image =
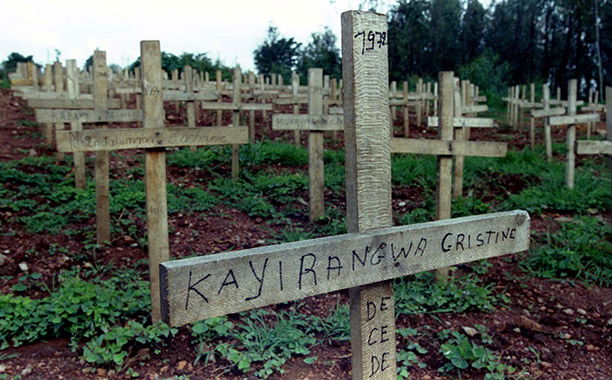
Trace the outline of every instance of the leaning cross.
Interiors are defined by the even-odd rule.
[[[158,263],[168,260],[169,256],[166,185],[165,147],[243,144],[248,142],[248,127],[202,127],[196,128],[182,127],[168,128],[164,127],[161,60],[160,41],[142,41],[141,46],[143,109],[142,112],[143,128],[95,129],[79,131],[57,131],[57,147],[59,151],[69,152],[102,151],[145,148],[145,174],[148,244],[152,306],[152,319],[157,322],[160,318]]]
[[[550,90],[548,85],[544,84],[542,88],[543,89],[542,104],[542,109],[531,110],[531,119],[543,118],[544,128],[545,142],[545,146],[547,158],[548,162],[552,162],[552,136],[551,127],[548,119],[552,116],[564,115],[566,109],[562,107],[550,108]]]
[[[342,35],[347,181],[347,210],[348,234],[167,262],[160,264],[162,312],[164,322],[177,326],[207,318],[350,288],[352,379],[396,379],[394,299],[390,279],[441,267],[526,250],[529,244],[529,216],[524,210],[446,220],[410,226],[392,227],[390,136],[388,103],[387,36],[386,15],[369,12],[351,11],[342,14]],[[451,117],[443,116],[443,123],[450,122]]]
[[[323,70],[319,68],[311,68],[308,72],[308,114],[274,114],[272,120],[272,128],[276,130],[286,130],[309,131],[308,147],[309,151],[309,189],[310,221],[314,221],[324,214],[324,163],[323,159],[324,153],[324,131],[343,130],[343,115],[323,115]]]

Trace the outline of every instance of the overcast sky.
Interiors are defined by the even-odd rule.
[[[213,0],[176,0],[163,2],[154,0],[0,0],[0,8],[3,16],[0,25],[0,63],[13,51],[26,55],[32,55],[37,63],[50,63],[56,59],[56,49],[61,52],[60,60],[75,59],[80,68],[96,47],[107,52],[107,62],[126,66],[138,57],[140,40],[161,40],[161,50],[179,55],[184,52],[205,53],[213,60],[219,58],[225,64],[231,66],[238,64],[245,70],[254,69],[253,50],[264,41],[268,26],[275,25],[282,37],[292,37],[306,45],[312,32],[320,32],[328,25],[340,40],[340,14],[347,10],[358,9],[360,5],[369,2],[362,0],[242,0],[225,1]],[[380,7],[378,11],[385,12],[397,1],[379,0]]]

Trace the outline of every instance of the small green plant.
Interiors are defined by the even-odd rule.
[[[397,371],[398,379],[409,379],[409,368],[416,366],[420,368],[425,368],[426,364],[420,361],[418,355],[423,355],[428,353],[428,350],[417,343],[413,341],[412,337],[416,337],[418,333],[417,329],[407,328],[397,329],[396,332],[402,339],[403,343],[400,345],[401,349],[397,354]]]
[[[312,334],[308,334],[309,321],[294,312],[279,312],[273,315],[264,310],[257,310],[250,313],[237,328],[230,332],[230,336],[238,341],[239,345],[235,346],[228,343],[223,343],[217,346],[216,350],[227,360],[234,364],[239,370],[246,374],[255,364],[258,368],[255,372],[255,377],[266,378],[276,371],[283,373],[281,366],[294,355],[306,355],[310,353],[310,347],[316,343],[316,339]]]
[[[35,273],[28,274],[26,273],[19,277],[19,282],[12,286],[12,290],[16,292],[28,292],[37,287],[41,287],[41,282],[39,281],[42,277],[42,273],[33,272]]]
[[[129,320],[124,326],[114,326],[107,331],[91,340],[86,343],[83,350],[83,357],[87,362],[99,365],[105,365],[114,364],[121,367],[132,351],[132,349],[136,344],[144,346],[154,346],[162,344],[165,339],[175,335],[178,331],[178,329],[170,327],[164,323],[159,323],[147,326],[133,320]]]
[[[435,281],[431,273],[420,273],[414,276],[400,279],[395,281],[394,286],[396,298],[396,309],[398,313],[410,314],[421,313],[433,313],[450,312],[461,313],[469,310],[474,311],[492,311],[501,300],[491,292],[495,284],[481,285],[478,277],[471,275],[452,279],[445,285]]]
[[[322,334],[322,340],[330,344],[334,341],[346,341],[350,340],[350,318],[348,305],[344,304],[342,305],[337,305],[333,312],[328,316],[324,318],[314,316],[312,318],[311,331],[312,331]]]
[[[606,287],[612,286],[612,227],[591,217],[580,217],[569,223],[562,223],[560,230],[555,233],[542,236],[544,244],[534,250],[530,254],[520,265],[526,271],[538,277],[557,279],[568,279],[575,278]]]
[[[485,379],[490,380],[505,379],[505,374],[515,372],[514,368],[504,364],[499,361],[499,357],[495,355],[487,348],[473,343],[464,335],[456,331],[444,330],[439,333],[439,339],[443,341],[440,347],[440,351],[447,362],[438,370],[443,373],[450,372],[457,372],[460,377],[461,371],[471,367],[475,369],[481,369],[486,371]]]
[[[211,343],[212,340],[222,337],[228,337],[232,328],[234,327],[233,323],[227,320],[227,316],[222,316],[220,317],[216,317],[197,322],[191,326],[191,335],[195,339],[191,342],[195,345],[196,357],[193,364],[197,364],[203,357],[206,364],[214,355],[215,350]]]

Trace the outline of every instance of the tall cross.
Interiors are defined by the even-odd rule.
[[[91,129],[80,131],[57,131],[57,150],[67,152],[78,152],[93,151],[97,153],[112,150],[145,149],[145,174],[148,244],[152,306],[152,317],[154,321],[160,320],[159,295],[159,280],[158,273],[159,263],[169,259],[166,189],[165,147],[171,147],[240,144],[248,143],[248,127],[200,127],[196,128],[184,127],[168,128],[164,126],[163,95],[161,80],[161,54],[159,41],[142,41],[141,49],[143,109],[142,114],[143,128]]]
[[[409,226],[391,227],[391,170],[388,96],[387,37],[386,15],[369,12],[351,11],[342,14],[342,44],[345,120],[348,234],[167,262],[160,264],[162,313],[164,322],[177,326],[203,319],[308,297],[348,288],[350,295],[352,366],[352,379],[396,379],[394,300],[391,279],[441,267],[526,250],[529,244],[529,216],[524,210],[446,220]],[[443,125],[451,125],[452,109],[450,113],[441,113]],[[449,83],[452,97],[452,73],[445,73],[444,83]]]

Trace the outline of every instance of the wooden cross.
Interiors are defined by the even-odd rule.
[[[436,220],[449,219],[451,216],[451,198],[453,190],[452,170],[453,156],[463,157],[468,156],[491,157],[502,157],[506,155],[507,144],[494,142],[479,142],[463,140],[453,140],[454,136],[453,129],[476,126],[483,127],[493,127],[493,119],[454,117],[452,115],[461,115],[461,98],[457,86],[453,86],[453,73],[442,72],[439,79],[440,87],[440,93],[438,97],[439,107],[438,114],[442,116],[428,119],[432,125],[438,126],[438,140],[391,138],[391,153],[436,154],[438,163],[438,181],[436,203]],[[448,268],[439,268],[435,276],[439,281],[446,282],[448,277]],[[457,181],[457,174],[454,179]],[[461,180],[463,174],[461,170]]]
[[[141,49],[143,109],[142,114],[143,128],[95,129],[79,131],[57,131],[57,147],[59,151],[70,152],[101,151],[107,154],[109,150],[137,149],[145,149],[145,174],[148,244],[153,320],[157,322],[160,318],[159,287],[159,278],[158,273],[159,263],[169,259],[168,228],[167,216],[165,148],[170,147],[239,144],[248,143],[248,130],[246,126],[218,127],[204,127],[194,128],[184,127],[168,128],[164,127],[163,99],[161,79],[161,54],[159,41],[142,41]],[[97,62],[96,58],[99,54],[94,56],[94,62]],[[94,63],[94,75],[96,71]]]
[[[263,111],[268,110],[272,110],[272,104],[266,104],[244,103],[241,102],[241,87],[242,77],[240,68],[236,67],[233,72],[232,103],[212,102],[202,102],[201,105],[203,110],[232,111],[232,126],[238,126],[240,121],[240,111],[260,110]],[[239,150],[238,145],[234,144],[232,146],[232,178],[238,178],[239,170]],[[254,124],[249,132],[250,139],[254,137]]]
[[[305,96],[299,95],[299,75],[296,73],[292,73],[292,92],[289,97],[279,94],[279,98],[273,100],[273,104],[284,105],[293,105],[293,114],[299,114],[299,111],[301,104],[307,104],[309,99]],[[294,144],[298,146],[301,144],[301,131],[295,128],[294,133]],[[274,128],[274,122],[273,124],[273,130]]]
[[[35,109],[37,121],[56,123],[70,123],[74,122],[85,123],[129,122],[142,120],[142,110],[108,110],[108,81],[106,61],[106,52],[95,50],[93,59],[93,90],[94,110]],[[95,168],[96,194],[96,224],[97,242],[101,244],[110,240],[109,176],[109,161],[108,152],[103,148],[96,151]],[[56,80],[56,91],[59,86],[60,81]],[[58,140],[58,152],[65,152],[59,148],[59,137]]]
[[[319,68],[311,68],[308,72],[308,114],[274,114],[272,120],[272,128],[276,130],[286,130],[309,131],[308,147],[309,151],[309,190],[310,222],[324,215],[324,131],[343,130],[343,115],[323,115],[323,70]]]
[[[567,149],[566,166],[566,185],[571,189],[573,189],[575,184],[575,152],[576,130],[576,123],[595,122],[600,121],[600,115],[596,113],[594,114],[576,114],[577,98],[577,79],[571,79],[568,84],[568,91],[567,112],[567,116],[558,116],[550,117],[549,122],[550,126],[567,125],[566,140]]]
[[[490,128],[495,126],[494,120],[489,118],[464,117],[463,114],[477,112],[481,112],[486,109],[486,105],[474,105],[469,82],[462,80],[461,87],[461,92],[458,86],[454,86],[453,97],[453,104],[454,116],[452,120],[453,137],[451,139],[458,149],[465,149],[466,155],[461,151],[453,151],[455,156],[454,179],[452,182],[453,196],[458,197],[462,195],[463,189],[464,156],[479,156],[484,153],[487,157],[498,157],[505,156],[507,147],[506,144],[494,143],[484,143],[480,142],[476,144],[471,143],[464,148],[461,142],[469,140],[470,128]],[[428,117],[428,126],[439,127],[439,117]],[[444,154],[442,150],[437,153],[424,151],[419,151],[418,147],[416,151],[407,153],[424,154]],[[444,144],[428,142],[424,144],[438,144],[442,146]],[[415,140],[418,141],[437,141],[435,140]]]
[[[542,109],[535,109],[531,110],[531,119],[543,118],[544,127],[545,143],[545,148],[548,162],[552,162],[552,136],[551,127],[548,119],[552,116],[563,115],[565,112],[565,108],[561,107],[554,108],[550,108],[550,90],[548,84],[543,85]]]
[[[342,43],[345,119],[348,234],[167,262],[160,265],[162,310],[163,320],[175,327],[202,319],[317,295],[348,288],[350,295],[352,366],[352,379],[396,379],[394,298],[390,279],[449,265],[526,250],[529,244],[529,216],[523,210],[427,223],[410,226],[392,227],[390,135],[389,123],[386,16],[370,12],[350,11],[342,14]],[[449,113],[441,113],[443,125],[451,125],[452,107]],[[452,73],[449,74],[450,92],[452,97]]]

